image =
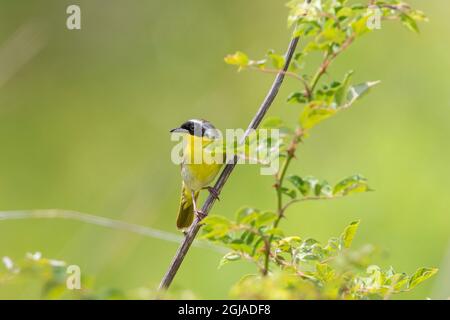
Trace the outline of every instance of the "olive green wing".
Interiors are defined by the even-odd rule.
[[[185,185],[183,181],[181,192],[181,197],[179,210],[177,218],[177,229],[185,229],[189,227],[192,223],[194,218],[194,211],[192,199],[191,192]],[[198,197],[199,191],[195,192],[195,201]]]

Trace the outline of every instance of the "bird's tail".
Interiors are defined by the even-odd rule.
[[[192,223],[194,218],[194,211],[191,192],[185,185],[183,181],[181,192],[181,198],[179,210],[177,218],[177,229],[185,229],[189,227]],[[199,192],[197,191],[194,196],[195,196],[195,201],[198,197]]]

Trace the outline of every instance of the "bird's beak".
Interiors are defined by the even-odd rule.
[[[188,131],[182,128],[175,128],[169,131],[172,133],[177,132],[186,132]]]

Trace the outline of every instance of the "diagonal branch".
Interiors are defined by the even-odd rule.
[[[258,127],[274,100],[284,79],[287,70],[298,43],[299,37],[293,37],[290,42],[285,57],[285,64],[282,70],[277,75],[269,91],[256,114],[250,123],[242,139],[243,142],[250,132]],[[195,238],[201,227],[201,220],[197,217],[189,229],[183,241],[177,251],[170,265],[159,286],[159,290],[167,289],[171,284]],[[236,157],[227,163],[216,183],[214,187],[217,193],[219,194],[232,172],[237,162],[237,157]],[[206,200],[202,208],[202,212],[206,215],[209,213],[215,201],[215,197],[210,194]]]

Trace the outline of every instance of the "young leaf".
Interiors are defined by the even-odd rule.
[[[338,106],[339,106],[343,105],[346,101],[348,92],[349,91],[350,81],[352,77],[353,73],[353,71],[349,71],[344,77],[343,81],[340,85],[335,94],[335,101]]]
[[[419,10],[411,9],[408,13],[409,16],[417,22],[427,22],[428,20],[428,18],[425,13]]]
[[[307,102],[307,98],[305,94],[301,92],[293,92],[288,96],[287,101],[289,103],[305,103]]]
[[[247,207],[241,207],[236,213],[236,222],[238,223],[242,223],[243,220],[256,212],[257,210],[253,208]]]
[[[227,226],[231,225],[231,221],[224,217],[219,215],[210,215],[212,216],[207,216],[203,221],[204,223],[209,225],[212,226],[216,226],[220,225]]]
[[[400,16],[400,18],[403,24],[410,30],[416,33],[418,33],[420,32],[417,24],[415,20],[410,16],[408,14],[402,13]]]
[[[356,36],[360,36],[366,33],[372,31],[367,27],[368,23],[367,24],[369,17],[366,15],[361,17],[360,18],[352,23],[351,26]]]
[[[282,69],[285,63],[285,58],[282,56],[273,52],[274,51],[269,51],[267,55],[267,56],[271,61],[274,68],[278,69]]]
[[[380,83],[380,81],[374,81],[370,82],[367,82],[352,86],[349,88],[347,96],[347,101],[344,107],[348,107],[353,104],[356,100],[360,99],[364,94],[368,93],[369,90]]]
[[[300,124],[303,129],[309,129],[313,127],[324,120],[330,117],[336,113],[336,109],[325,105],[321,102],[313,101],[304,108],[302,113],[300,117]]]
[[[285,252],[290,252],[293,247],[297,247],[301,242],[301,238],[297,236],[290,236],[292,237],[287,237],[282,239],[278,241],[277,246],[278,249]]]
[[[245,53],[238,51],[236,53],[228,55],[224,58],[224,60],[227,64],[240,66],[239,67],[239,71],[242,68],[246,67],[249,63],[249,59],[247,55]]]
[[[284,235],[283,231],[279,228],[271,228],[266,231],[265,230],[266,235],[272,236],[272,235],[276,237],[283,237]]]
[[[220,261],[218,268],[220,269],[222,267],[226,264],[232,261],[236,261],[240,259],[241,257],[238,253],[232,252],[228,252],[230,253],[225,254]]]
[[[283,187],[282,186],[281,191],[282,193],[288,196],[292,199],[295,199],[297,196],[297,194],[295,190]]]
[[[352,15],[353,11],[351,7],[341,7],[337,12],[337,17],[339,18],[350,17]]]
[[[319,45],[321,47],[327,46],[333,43],[337,44],[341,44],[345,41],[346,37],[346,35],[344,31],[340,30],[334,26],[334,21],[332,20],[327,20],[330,22],[325,28],[318,36],[316,40],[316,41]]]
[[[265,212],[263,212],[256,220],[256,227],[259,227],[264,225],[268,225],[275,220],[276,220],[277,216],[277,214],[273,212],[267,211]]]
[[[352,193],[364,192],[369,190],[367,179],[360,175],[354,175],[352,176],[347,178],[336,184],[333,190],[333,195],[348,195]]]
[[[253,251],[251,246],[240,239],[236,239],[227,245],[230,247],[230,248],[236,251],[240,252],[244,252],[249,254],[253,253],[251,252]]]
[[[204,230],[205,234],[201,237],[207,239],[216,240],[223,237],[227,235],[232,224],[232,222],[226,218],[218,215],[207,216],[204,220],[203,219],[205,226]]]
[[[422,282],[433,276],[433,275],[437,273],[438,269],[436,268],[419,268],[410,278],[408,285],[408,289],[412,289]]]
[[[324,196],[331,197],[333,194],[333,190],[331,186],[327,181],[323,181],[322,183],[318,183],[316,184],[314,189],[316,197],[317,196]]]
[[[327,244],[324,249],[328,254],[332,254],[338,250],[339,250],[339,245],[340,241],[338,238],[334,237],[333,237],[328,240]]]
[[[301,193],[304,196],[308,195],[311,189],[310,183],[307,181],[306,181],[300,177],[295,175],[292,175],[287,178]]]
[[[274,129],[282,127],[284,124],[283,120],[281,118],[272,116],[271,117],[267,117],[263,122],[262,121],[261,128],[266,129]]]
[[[345,229],[341,236],[341,243],[344,248],[348,248],[350,247],[357,230],[360,222],[361,221],[357,220],[349,224]]]
[[[335,272],[328,264],[324,263],[317,263],[316,266],[316,277],[322,281],[325,282],[331,281],[334,277],[335,276]]]

